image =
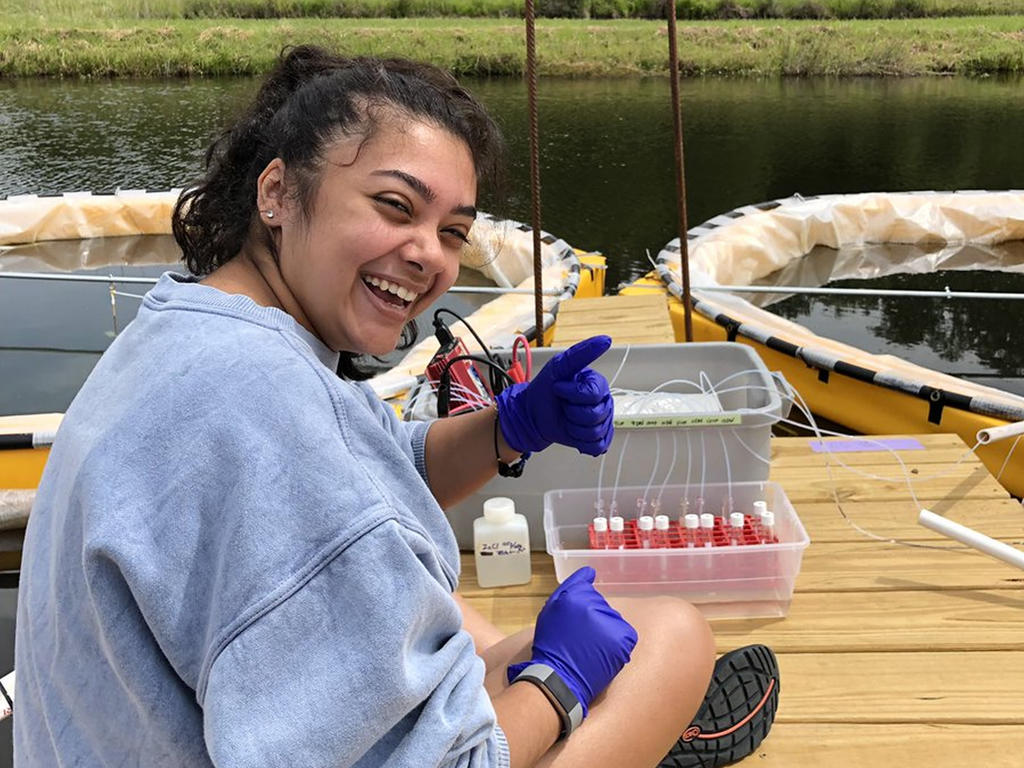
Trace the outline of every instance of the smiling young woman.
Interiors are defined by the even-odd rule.
[[[458,275],[460,253],[467,241],[475,217],[476,177],[473,159],[465,142],[444,128],[398,113],[371,136],[342,136],[327,145],[320,180],[307,209],[289,192],[289,168],[279,157],[271,161],[258,178],[256,203],[273,246],[269,248],[262,238],[245,243],[238,257],[215,270],[202,282],[228,292],[244,292],[259,303],[283,309],[334,350],[354,354],[384,355],[396,348],[403,327],[449,289]]]
[[[606,451],[612,436],[612,404],[607,381],[588,366],[611,342],[598,336],[557,355],[529,382],[506,387],[493,408],[431,423],[401,423],[363,381],[357,358],[392,351],[407,324],[451,286],[474,222],[478,185],[492,176],[501,152],[500,135],[482,107],[446,73],[409,61],[342,58],[313,47],[287,50],[246,113],[211,145],[202,179],[179,198],[172,225],[191,275],[166,274],[145,298],[136,319],[110,346],[71,405],[54,442],[26,534],[18,604],[15,757],[16,765],[305,766],[636,766],[658,764],[691,721],[707,690],[714,650],[708,627],[693,607],[668,599],[607,604],[585,568],[560,585],[529,632],[507,639],[455,599],[460,554],[443,509],[479,487],[504,463],[557,442],[594,456]]]

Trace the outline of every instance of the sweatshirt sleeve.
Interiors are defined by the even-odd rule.
[[[408,422],[400,420],[392,407],[380,399],[372,388],[362,382],[354,384],[366,400],[368,408],[377,415],[383,427],[403,449],[414,465],[424,481],[428,482],[425,459],[425,444],[427,432],[433,422],[415,421]]]
[[[484,669],[450,594],[429,574],[422,561],[431,550],[421,536],[390,518],[326,552],[321,562],[291,580],[225,637],[200,691],[206,744],[213,763],[221,768],[256,766],[428,766],[468,768],[508,767],[508,747],[483,684]]]

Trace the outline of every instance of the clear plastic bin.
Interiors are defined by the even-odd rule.
[[[732,496],[732,510],[751,514],[754,501],[764,500],[775,515],[774,537],[778,543],[656,549],[591,549],[590,544],[590,525],[595,515],[596,489],[567,489],[548,491],[544,496],[544,524],[547,552],[553,557],[557,579],[561,582],[580,567],[591,565],[597,573],[595,582],[604,595],[675,595],[695,604],[707,618],[745,618],[778,617],[786,615],[792,599],[794,584],[809,537],[780,485],[769,481],[698,486],[619,487],[615,495],[620,514],[626,518],[636,517],[636,499],[646,495],[649,501],[661,495],[660,511],[676,523],[685,500],[688,512],[696,512],[701,491],[703,496],[703,510],[720,516],[727,497]],[[610,488],[601,491],[606,515],[613,495]]]
[[[530,459],[521,478],[495,478],[477,492],[447,512],[461,548],[472,549],[472,520],[479,516],[485,499],[495,496],[513,497],[518,511],[527,517],[534,546],[541,544],[543,493],[558,488],[591,488],[601,485],[641,485],[650,481],[680,484],[768,481],[772,425],[789,414],[793,394],[781,375],[772,375],[752,348],[738,343],[704,343],[614,346],[591,365],[619,389],[646,391],[661,387],[662,393],[704,398],[705,403],[712,402],[699,387],[714,388],[717,404],[702,411],[694,399],[687,413],[658,422],[623,414],[606,457],[596,458],[580,454],[576,449],[555,444]],[[561,349],[545,348],[533,350],[533,367],[536,372]],[[675,379],[688,379],[699,386],[683,383]]]

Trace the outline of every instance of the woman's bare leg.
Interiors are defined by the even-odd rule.
[[[709,627],[701,614],[690,604],[668,597],[608,600],[638,631],[639,640],[628,663],[605,691],[592,702],[588,718],[568,740],[555,746],[537,765],[555,768],[578,766],[582,768],[656,766],[691,722],[706,693],[714,663],[714,643]],[[529,660],[532,642],[531,627],[478,651],[487,666],[486,688],[492,696],[508,685],[505,670],[508,663]]]

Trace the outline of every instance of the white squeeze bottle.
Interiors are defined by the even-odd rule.
[[[531,567],[528,522],[524,516],[516,513],[514,501],[506,497],[495,497],[485,500],[483,507],[483,516],[474,520],[474,551],[478,585],[484,588],[529,583],[531,577]]]

